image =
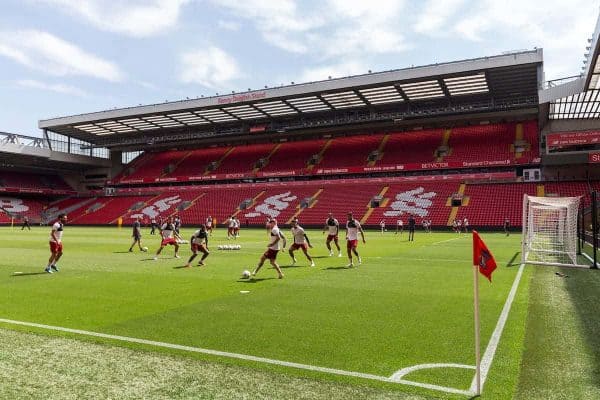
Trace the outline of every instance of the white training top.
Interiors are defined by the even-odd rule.
[[[162,235],[163,239],[173,238],[174,231],[174,227],[173,224],[165,223],[164,223],[161,228]]]
[[[271,236],[270,241],[268,248],[272,250],[280,250],[280,244],[281,240],[277,240],[280,239],[280,232],[279,228],[276,226],[272,228],[270,235]]]
[[[304,244],[305,242],[305,232],[303,228],[299,226],[295,227],[292,227],[291,230],[294,240],[294,244]]]
[[[212,227],[212,218],[207,218],[206,221],[206,226],[210,227],[211,225]]]
[[[57,221],[53,224],[52,229],[56,238],[58,242],[62,242],[63,230],[63,224]],[[50,236],[50,241],[52,242],[56,242],[53,238],[51,234]]]
[[[382,220],[380,223],[380,226],[384,227],[386,225],[385,221]]]
[[[231,219],[228,219],[228,226],[229,228],[233,228],[235,225],[235,220],[233,218],[229,218]]]
[[[339,228],[339,224],[337,220],[337,219],[334,218],[333,221],[334,221],[334,225],[329,225],[328,223],[329,219],[327,219],[325,224],[328,226],[328,234],[331,235],[336,235],[338,232]]]
[[[403,225],[403,221],[401,220],[397,220],[397,224],[398,226],[402,226]]]
[[[349,221],[346,223],[347,235],[347,240],[358,240],[358,234],[360,226],[360,224],[357,220],[353,220],[353,221]],[[350,222],[354,222],[354,226],[350,226]]]
[[[235,228],[239,228],[240,225],[238,220],[236,219],[234,219],[233,222],[233,227]]]

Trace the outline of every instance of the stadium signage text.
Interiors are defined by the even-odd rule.
[[[531,162],[535,162],[535,159],[526,159],[525,157],[516,162],[508,159],[504,160],[491,160],[475,162],[444,162],[416,163],[362,167],[318,168],[314,170],[303,169],[275,171],[218,174],[216,173],[205,175],[184,176],[138,179],[121,179],[120,184],[132,184],[162,182],[190,182],[238,179],[265,178],[272,178],[290,176],[331,175],[361,174],[398,171],[429,170],[454,168],[456,169],[474,167],[491,166],[516,165],[527,164]],[[590,154],[590,162],[599,162],[593,161]]]
[[[591,152],[593,153],[589,153],[589,157],[588,159],[589,163],[600,163],[600,152]]]
[[[239,94],[226,97],[222,97],[217,99],[217,104],[221,105],[224,104],[229,104],[233,103],[251,101],[266,98],[266,91],[258,92],[243,94]]]
[[[590,145],[600,143],[600,131],[586,131],[582,132],[572,132],[562,133],[548,134],[546,138],[548,149],[559,149],[565,147],[584,145]]]

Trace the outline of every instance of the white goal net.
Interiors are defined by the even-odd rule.
[[[580,197],[537,197],[524,195],[522,229],[523,227],[522,242],[522,263],[567,266],[579,266],[577,260],[577,221]]]

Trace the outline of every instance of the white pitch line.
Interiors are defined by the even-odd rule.
[[[463,236],[458,236],[460,237],[457,237],[440,241],[425,245],[421,247],[424,247],[431,246],[443,243],[456,240],[463,238]]]
[[[385,382],[390,383],[396,383],[450,393],[468,396],[472,396],[474,392],[430,384],[417,382],[391,377],[386,377],[377,375],[310,365],[241,354],[201,348],[168,343],[137,338],[107,334],[95,332],[48,325],[29,322],[4,319],[0,318],[0,323],[26,326],[87,336],[97,337],[125,342],[136,343],[159,347],[218,356],[238,359],[276,365],[293,368],[326,373],[337,375],[348,376]]]
[[[494,357],[496,351],[513,302],[521,279],[525,264],[521,264],[506,301],[500,316],[481,361],[481,391],[482,391]],[[475,392],[477,384],[475,375],[470,388],[471,392]]]

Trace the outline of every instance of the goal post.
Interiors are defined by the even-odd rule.
[[[522,240],[522,262],[532,264],[566,266],[589,267],[589,265],[582,265],[578,263],[578,249],[577,228],[580,197],[538,197],[525,195],[523,201]]]

